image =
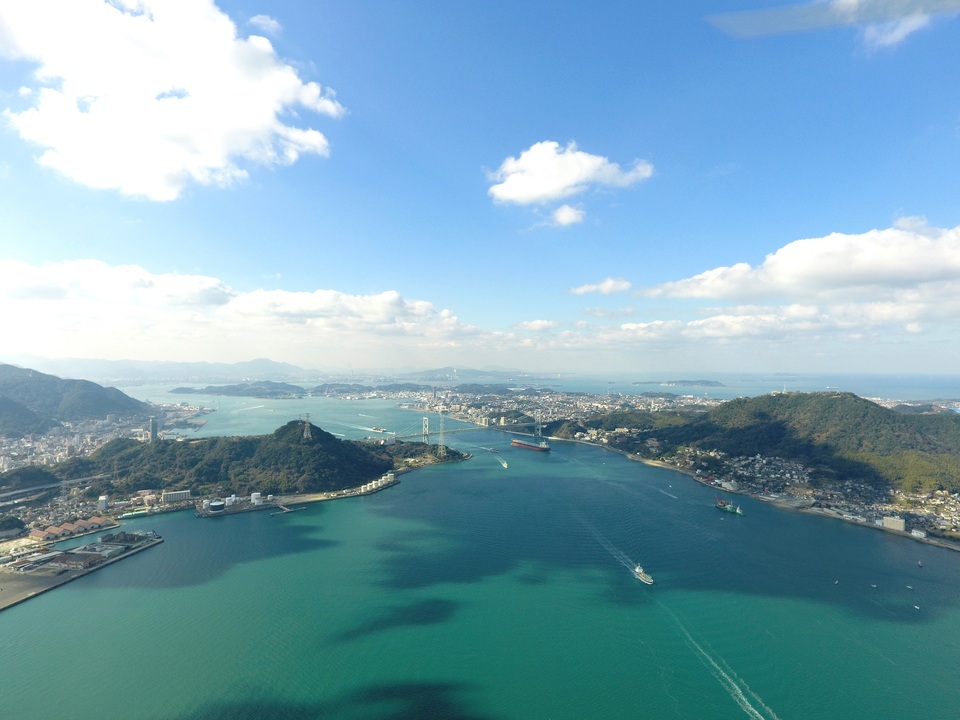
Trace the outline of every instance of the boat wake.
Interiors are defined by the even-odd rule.
[[[611,554],[611,556],[627,568],[633,574],[637,564],[624,553],[615,546],[597,529],[587,524],[590,529],[593,536],[600,545]]]
[[[657,491],[663,494],[675,499],[679,499],[678,496],[674,495],[663,490],[659,488],[655,488]]]
[[[687,645],[692,649],[698,658],[716,679],[728,694],[748,716],[757,720],[781,720],[778,716],[720,656],[714,657],[697,642],[675,614],[661,602],[657,601],[673,619],[679,628]],[[751,699],[761,708],[763,712],[751,703]]]

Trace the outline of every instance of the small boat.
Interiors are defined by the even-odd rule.
[[[651,575],[645,572],[641,565],[637,564],[633,571],[633,575],[638,579],[645,583],[645,584],[652,585],[654,581]]]
[[[914,605],[914,607],[917,611],[918,610],[921,608],[917,605]]]
[[[906,588],[912,590],[913,590],[913,586],[909,585],[906,585]]]
[[[918,561],[918,567],[923,567],[923,565],[922,561]]]

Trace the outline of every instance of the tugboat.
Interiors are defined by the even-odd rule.
[[[717,508],[734,514],[743,515],[742,509],[738,506],[735,506],[731,503],[725,501],[717,496],[715,496]]]
[[[654,583],[652,576],[645,572],[641,565],[637,564],[633,571],[633,575],[638,579],[644,583],[650,585]]]

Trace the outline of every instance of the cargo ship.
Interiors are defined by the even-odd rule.
[[[548,451],[551,449],[549,444],[544,438],[539,438],[539,442],[517,438],[511,439],[511,445],[517,447],[540,451]]]

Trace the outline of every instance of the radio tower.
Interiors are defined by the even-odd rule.
[[[308,441],[312,439],[310,419],[310,414],[306,412],[305,418],[307,418],[303,422],[303,440]]]

